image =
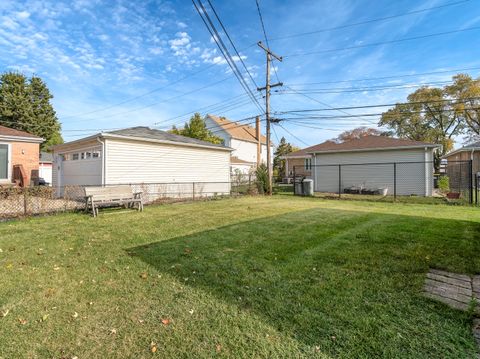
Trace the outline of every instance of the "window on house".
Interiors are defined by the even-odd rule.
[[[91,159],[92,155],[91,152],[85,152],[85,159]]]
[[[100,151],[93,151],[92,154],[92,158],[96,159],[100,157]]]
[[[8,150],[8,144],[0,144],[0,179],[3,180],[8,178],[8,155],[9,157]]]
[[[304,162],[304,165],[306,171],[311,170],[312,166],[311,158],[306,158]]]
[[[75,153],[73,154],[72,155],[72,160],[79,160],[79,153]]]

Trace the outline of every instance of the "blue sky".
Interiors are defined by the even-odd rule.
[[[256,115],[259,110],[250,102],[220,54],[190,1],[170,1],[74,0],[70,1],[2,0],[0,4],[0,65],[2,70],[18,70],[30,76],[33,72],[45,79],[54,96],[53,103],[62,124],[64,139],[71,140],[106,129],[143,125],[164,129],[188,121],[190,111],[205,110],[237,120]],[[419,1],[363,0],[286,1],[261,0],[260,4],[271,48],[286,59],[275,65],[280,80],[295,90],[319,90],[308,98],[295,93],[272,93],[272,108],[276,111],[334,106],[353,106],[404,101],[412,84],[448,81],[452,74],[448,73],[367,81],[346,81],[366,78],[435,72],[452,69],[480,67],[480,29],[476,29],[411,41],[327,52],[323,51],[450,31],[480,27],[480,0]],[[258,85],[263,86],[265,81],[265,54],[255,45],[263,36],[254,0],[237,1],[211,0]],[[305,128],[305,123],[283,121],[282,127],[276,126],[273,138],[284,136],[298,146],[312,145],[336,136],[343,130],[375,122],[375,118],[357,119],[313,120]],[[294,37],[290,35],[325,29],[455,3],[459,4],[382,21]],[[338,92],[339,88],[402,85],[407,86],[376,91]],[[316,51],[321,53],[302,56],[289,55]],[[466,71],[475,77],[480,75],[480,69]],[[356,109],[348,113],[362,113]],[[302,84],[329,82],[311,85]]]

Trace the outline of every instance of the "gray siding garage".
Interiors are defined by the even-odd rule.
[[[359,187],[367,189],[375,189],[386,188],[389,194],[393,194],[395,185],[397,195],[408,195],[431,196],[433,192],[433,176],[434,172],[433,151],[439,146],[414,141],[402,140],[377,136],[367,136],[369,137],[340,144],[328,142],[309,148],[308,152],[313,156],[313,168],[312,175],[316,192],[343,192],[346,188]]]

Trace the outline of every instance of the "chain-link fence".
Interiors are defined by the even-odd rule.
[[[71,185],[73,186],[55,187],[40,186],[24,188],[10,186],[6,187],[0,187],[0,218],[9,218],[75,210],[84,210],[86,203],[85,190],[86,186]],[[216,198],[227,196],[236,196],[254,193],[257,185],[254,181],[239,181],[232,182],[202,182],[142,183],[128,184],[134,193],[142,192],[142,200],[144,204],[164,203],[180,201],[189,201]],[[120,186],[117,184],[103,186],[106,187]]]
[[[441,202],[446,201],[471,204],[478,203],[478,191],[479,179],[472,169],[472,161],[463,161],[449,162],[443,174],[435,175],[434,162],[426,162],[355,163],[312,165],[311,170],[312,175],[308,177],[302,175],[298,175],[295,166],[293,170],[294,194],[299,195],[308,195],[313,193],[317,196],[327,198],[364,199],[387,201],[403,201],[414,198],[423,198],[419,201]],[[308,186],[313,186],[312,190]]]

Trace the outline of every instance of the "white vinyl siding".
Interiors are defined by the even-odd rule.
[[[106,139],[106,184],[131,183],[155,183],[218,182],[218,184],[208,184],[208,192],[222,193],[230,191],[230,151],[187,146],[124,140]]]
[[[397,162],[396,175],[397,195],[432,195],[433,187],[433,163],[425,163],[425,161],[433,162],[432,149],[428,149],[426,154],[424,148],[411,149],[387,150],[316,154],[315,163],[315,190],[321,192],[336,192],[352,186],[361,186],[372,189],[383,188],[388,188],[388,194],[393,194],[394,188],[394,169],[393,162]],[[339,186],[339,165],[341,165],[341,181]],[[406,164],[401,162],[420,162]],[[333,165],[331,166],[318,166],[320,165]]]

